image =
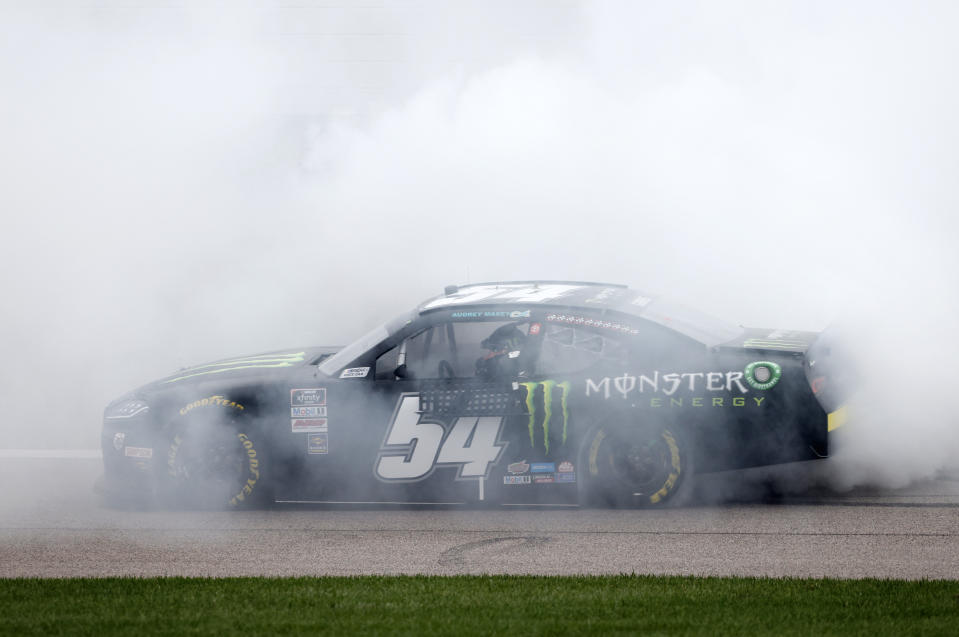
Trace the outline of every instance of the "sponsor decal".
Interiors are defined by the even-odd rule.
[[[543,475],[533,476],[533,482],[539,484],[545,484],[549,483],[550,484],[555,482],[554,477],[551,473],[547,475]]]
[[[541,330],[541,323],[534,323],[530,325],[528,332],[529,335],[534,336],[539,334]]]
[[[114,434],[113,441],[113,445],[116,451],[120,451],[124,448],[125,440],[125,433],[119,432]]]
[[[765,400],[764,396],[745,397],[739,396],[730,397],[726,396],[713,397],[693,396],[682,396],[678,397],[652,397],[638,401],[634,400],[633,405],[644,404],[652,408],[677,408],[690,407],[697,408],[708,407],[713,408],[732,407],[736,408],[755,407],[762,407]]]
[[[509,359],[514,359],[519,357],[522,351],[518,350],[513,350],[515,351],[509,351],[507,355]]]
[[[574,472],[574,465],[568,461],[564,461],[559,464],[557,471],[560,473],[569,473]]]
[[[471,311],[453,312],[450,318],[457,319],[481,319],[494,318],[507,319],[530,318],[530,310],[523,310],[521,311]]]
[[[522,474],[528,472],[530,469],[530,464],[524,460],[518,462],[512,463],[507,466],[507,471],[511,474]]]
[[[195,408],[210,406],[223,406],[239,410],[244,410],[244,406],[228,399],[220,395],[214,395],[209,397],[194,401],[186,405],[179,410],[180,415],[184,415]]]
[[[561,444],[565,444],[567,437],[569,416],[568,411],[568,395],[571,387],[568,381],[558,383],[552,379],[539,382],[527,382],[518,384],[526,389],[525,404],[529,415],[528,428],[531,447],[536,448],[535,433],[535,428],[537,417],[537,404],[535,398],[538,388],[542,387],[543,415],[542,425],[544,448],[548,455],[550,447],[550,428],[552,416],[553,400],[553,390],[557,387],[560,391],[560,403],[563,421],[562,425]]]
[[[639,295],[630,303],[640,307],[644,307],[650,303],[652,299],[645,296]]]
[[[668,495],[675,485],[679,478],[682,469],[681,464],[678,446],[670,431],[664,431],[662,435],[670,450],[670,458],[671,470],[662,488],[652,495],[649,499],[651,503],[655,504]]]
[[[671,397],[667,399],[659,397],[653,397],[648,400],[648,406],[654,408],[692,407],[696,408],[705,407],[719,408],[726,407],[762,407],[765,397],[726,397],[711,397],[695,396],[693,397]]]
[[[295,419],[291,420],[292,428],[292,433],[317,432],[328,432],[328,420],[325,418],[318,418],[316,419]]]
[[[180,375],[163,381],[164,384],[171,383],[198,376],[222,373],[242,369],[269,368],[279,368],[297,366],[305,360],[305,352],[290,353],[270,354],[235,359],[184,369]]]
[[[504,484],[508,485],[513,484],[531,484],[531,477],[528,475],[508,475],[504,477]]]
[[[557,473],[555,476],[555,481],[558,483],[576,483],[576,476],[575,472],[564,472],[562,473]]]
[[[124,448],[124,456],[143,459],[148,459],[152,458],[153,452],[153,448],[144,448],[128,446]]]
[[[741,393],[749,393],[743,381],[743,372],[734,371],[726,372],[662,373],[657,370],[649,374],[634,375],[627,373],[617,377],[604,377],[598,381],[591,379],[586,379],[586,395],[602,394],[604,398],[619,396],[626,400],[631,394],[660,393],[670,397],[685,385],[689,391],[703,390],[717,392],[723,391],[730,392],[735,388]]]
[[[317,433],[308,435],[308,454],[328,454],[328,433]]]
[[[244,448],[248,457],[248,477],[245,484],[235,496],[230,499],[230,504],[234,506],[243,501],[247,495],[251,494],[259,479],[260,475],[258,468],[259,462],[255,448],[253,443],[246,434],[238,433],[237,436]]]
[[[732,406],[761,405],[765,398],[755,396],[748,402],[743,396],[725,397],[672,397],[681,389],[691,392],[722,392],[748,394],[751,388],[762,391],[773,388],[781,378],[782,372],[778,364],[766,361],[757,361],[746,366],[744,371],[679,372],[663,373],[658,370],[645,374],[634,375],[627,372],[618,377],[605,377],[598,380],[590,378],[585,381],[585,396],[601,395],[605,399],[620,397],[624,399],[634,398],[643,394],[661,394],[669,399],[658,397],[651,398],[649,403],[651,407],[672,406],[705,406],[707,399],[710,406]]]
[[[308,406],[306,407],[291,407],[291,418],[325,418],[327,415],[327,406]]]
[[[305,388],[303,389],[291,389],[291,406],[326,405],[326,388]]]
[[[590,327],[613,330],[621,333],[634,335],[639,333],[639,330],[625,324],[597,319],[588,318],[580,316],[564,314],[549,314],[546,318],[547,321],[566,324],[576,326]]]
[[[781,366],[773,362],[765,361],[758,361],[748,364],[744,371],[746,382],[755,389],[760,390],[768,390],[778,383],[782,375]]]
[[[356,368],[348,368],[343,370],[339,377],[340,379],[349,378],[363,378],[367,376],[371,367],[358,367]]]
[[[549,462],[535,462],[531,464],[530,473],[556,473],[556,467],[555,463]]]

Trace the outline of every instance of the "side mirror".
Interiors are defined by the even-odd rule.
[[[407,378],[408,374],[407,366],[405,363],[398,366],[394,371],[394,377],[398,378],[403,379]]]

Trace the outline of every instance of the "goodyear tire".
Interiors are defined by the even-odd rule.
[[[665,426],[636,427],[604,425],[592,431],[585,444],[586,489],[587,503],[611,506],[653,508],[682,505],[688,501],[692,485],[692,458],[682,432],[675,427]]]
[[[246,508],[262,504],[268,499],[265,478],[266,458],[252,419],[246,415],[244,406],[219,396],[214,396],[189,403],[180,409],[168,431],[169,444],[161,468],[160,485],[162,498],[167,505],[178,508],[199,509],[215,509]]]

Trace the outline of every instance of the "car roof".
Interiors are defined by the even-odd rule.
[[[444,294],[427,300],[417,308],[421,314],[440,310],[499,305],[518,305],[540,307],[575,308],[623,313],[648,320],[685,335],[709,347],[730,341],[742,334],[743,329],[701,312],[687,308],[662,297],[647,294],[620,284],[591,282],[539,280],[529,281],[486,282],[459,286],[448,286]]]

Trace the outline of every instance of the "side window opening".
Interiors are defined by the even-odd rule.
[[[380,355],[376,360],[375,369],[375,380],[390,380],[394,378],[395,371],[400,364],[400,344]]]
[[[378,357],[375,370],[376,378],[380,380],[393,379],[397,366],[406,363],[404,378],[413,379],[457,378],[464,379],[497,380],[518,375],[525,364],[530,363],[535,356],[537,339],[530,337],[530,320],[518,321],[452,321],[437,324],[409,337],[405,341]],[[401,351],[405,344],[405,358]],[[533,334],[539,334],[537,327]]]
[[[587,328],[558,325],[546,325],[544,331],[543,339],[536,369],[537,376],[584,372],[600,362],[615,363],[625,363],[627,353],[627,349],[622,340],[595,332]]]
[[[600,364],[626,365],[630,360],[654,367],[680,356],[692,360],[702,356],[703,346],[664,328],[638,321],[632,334],[623,334],[610,330],[586,326],[536,322],[528,319],[517,321],[458,321],[439,323],[411,336],[379,357],[376,362],[375,377],[379,380],[393,380],[396,368],[405,363],[408,379],[434,379],[448,377],[462,379],[471,378],[488,379],[514,378],[529,374],[544,376],[583,373]],[[509,358],[511,352],[518,352],[516,360]],[[440,372],[441,361],[449,364]]]
[[[644,321],[638,324],[638,333],[630,338],[629,345],[634,358],[652,367],[657,367],[669,361],[686,360],[700,360],[705,350],[703,345],[687,337],[667,328]]]

